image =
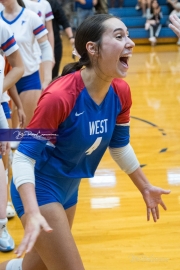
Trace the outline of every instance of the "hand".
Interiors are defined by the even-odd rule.
[[[159,204],[164,208],[162,209],[166,210],[166,207],[164,203],[161,198],[161,195],[164,194],[168,194],[171,192],[168,190],[164,190],[158,187],[152,186],[147,186],[142,193],[144,201],[145,201],[147,208],[147,219],[149,222],[150,218],[150,214],[152,214],[154,222],[156,222],[159,217],[159,211],[158,206]]]
[[[70,38],[69,40],[73,48],[74,48],[74,46],[75,38]]]
[[[23,108],[17,108],[17,111],[19,120],[19,124],[20,128],[24,128],[25,126],[26,120],[26,116],[24,112]]]
[[[16,253],[17,257],[21,257],[24,252],[28,253],[29,252],[31,251],[42,229],[43,230],[48,233],[52,232],[52,229],[48,224],[43,216],[39,213],[34,214],[34,213],[32,214],[25,214],[26,218],[25,228],[25,232],[24,237],[18,248],[15,251],[15,255]]]
[[[180,38],[180,19],[176,16],[178,15],[173,14],[172,16],[171,14],[169,18],[171,22],[169,25],[169,28],[173,30],[176,35]]]
[[[0,142],[0,155],[6,155],[4,154],[9,153],[10,149],[10,143],[8,142]]]

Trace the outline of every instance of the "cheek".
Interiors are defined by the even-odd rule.
[[[116,42],[112,43],[114,44],[105,43],[102,47],[102,49],[101,54],[103,59],[105,60],[105,59],[109,60],[109,58],[116,60],[120,57],[121,52],[123,51],[123,47],[120,43]]]

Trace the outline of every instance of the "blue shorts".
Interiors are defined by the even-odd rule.
[[[7,119],[11,119],[11,111],[9,105],[9,103],[7,102],[2,102],[1,104],[3,108],[6,118]]]
[[[36,71],[36,72],[32,74],[21,78],[16,84],[16,87],[19,95],[22,92],[29,90],[41,90],[41,85],[39,71]]]
[[[78,190],[81,179],[59,178],[51,178],[45,175],[39,174],[36,173],[35,188],[38,205],[40,206],[51,203],[56,202],[61,203],[65,210],[71,207],[77,203],[78,199]],[[11,183],[11,196],[13,204],[19,218],[24,214],[24,209],[18,192],[12,180]]]

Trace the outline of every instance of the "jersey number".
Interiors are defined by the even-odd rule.
[[[88,155],[92,154],[93,151],[97,149],[97,148],[100,144],[102,140],[102,137],[98,137],[91,147],[85,152],[87,156]]]

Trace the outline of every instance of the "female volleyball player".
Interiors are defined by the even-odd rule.
[[[2,21],[0,21],[0,48],[7,58],[12,67],[12,68],[4,79],[4,74],[5,62],[4,57],[0,54],[0,98],[1,100],[2,93],[7,90],[20,79],[24,71],[22,60],[19,52],[17,44],[15,40],[12,32],[8,25]],[[14,249],[14,242],[12,238],[9,234],[7,230],[7,220],[6,216],[7,198],[7,188],[5,170],[3,164],[1,155],[5,155],[8,148],[8,142],[0,142],[0,251],[9,251]],[[0,103],[0,135],[3,129],[8,129],[8,124],[2,107]]]
[[[78,189],[81,178],[93,177],[95,170],[108,146],[113,158],[123,170],[127,173],[142,195],[147,207],[147,220],[152,215],[155,222],[159,217],[158,205],[166,209],[160,195],[171,192],[151,185],[142,171],[138,161],[129,141],[129,128],[131,97],[129,86],[123,79],[127,75],[129,58],[132,54],[134,42],[129,38],[127,28],[121,20],[108,14],[99,14],[86,19],[77,30],[75,41],[76,50],[81,57],[78,62],[70,64],[64,69],[61,77],[53,81],[43,93],[39,101],[33,117],[27,129],[33,132],[30,143],[28,136],[21,142],[14,157],[13,166],[13,175],[14,181],[11,188],[13,203],[25,229],[24,239],[16,251],[18,257],[26,251],[24,259],[18,258],[0,265],[0,270],[15,270],[19,269],[28,270],[85,270],[71,233],[71,228],[75,212],[78,194]],[[48,134],[52,129],[52,137]],[[38,135],[33,131],[39,130]]]
[[[21,79],[16,83],[16,87],[23,105],[24,111],[26,115],[26,126],[29,122],[32,117],[35,108],[38,100],[41,94],[41,89],[46,87],[52,79],[52,66],[53,56],[52,49],[47,38],[47,31],[38,15],[34,12],[30,10],[23,7],[24,3],[20,0],[5,0],[7,1],[0,0],[4,7],[4,10],[0,14],[0,19],[7,23],[11,27],[20,50],[21,55],[23,60],[25,70],[23,75]],[[39,75],[39,64],[34,53],[34,46],[36,38],[38,42],[41,50],[42,56],[42,62],[45,62],[44,68],[44,72],[43,76],[44,80],[42,83],[42,88],[41,85]],[[18,2],[21,4],[19,6]]]

